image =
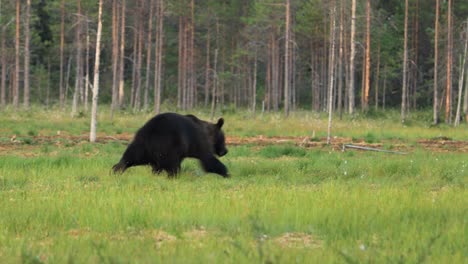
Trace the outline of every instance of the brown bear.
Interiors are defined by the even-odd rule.
[[[128,146],[121,159],[118,163],[113,166],[114,173],[122,173],[129,167],[141,165],[150,165],[154,173],[159,173],[165,170],[169,176],[175,176],[180,170],[182,160],[188,157],[200,160],[202,167],[206,172],[219,174],[224,177],[228,177],[228,172],[226,166],[217,159],[215,155],[220,157],[226,155],[228,151],[225,145],[225,137],[222,128],[225,119],[221,118],[214,124],[199,119],[193,115],[182,115],[175,113],[162,113],[152,118],[142,127],[137,132],[133,140]]]

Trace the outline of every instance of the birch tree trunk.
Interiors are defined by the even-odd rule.
[[[85,56],[85,65],[84,92],[84,107],[85,111],[88,111],[88,107],[89,81],[89,71],[90,43],[89,26],[88,17],[86,14],[86,46],[85,51],[86,55]]]
[[[338,66],[338,73],[337,80],[338,84],[337,99],[337,104],[338,102],[337,109],[341,120],[342,116],[343,97],[342,99],[343,92],[342,90],[343,82],[343,54],[344,32],[344,1],[340,1],[340,24],[339,28],[340,32],[339,33],[339,45]]]
[[[24,102],[23,102],[25,110],[30,108],[30,12],[31,2],[32,1],[28,0],[26,2],[26,12],[25,17],[24,34],[25,34],[24,47],[24,92],[23,96]]]
[[[112,86],[111,93],[112,91],[111,112],[111,119],[113,119],[114,112],[118,104],[118,88],[119,84],[118,75],[118,58],[119,60],[118,53],[119,49],[118,36],[118,23],[119,25],[118,14],[119,10],[117,6],[117,0],[113,0],[112,3]]]
[[[407,101],[407,71],[408,49],[407,51],[408,43],[408,0],[405,0],[405,6],[404,27],[404,47],[403,68],[403,76],[402,91],[401,112],[401,122],[404,123],[406,119]]]
[[[336,6],[333,0],[332,5],[330,12],[331,27],[330,38],[330,43],[331,55],[329,59],[330,60],[329,65],[329,72],[328,95],[328,121],[327,140],[327,144],[331,144],[331,129],[332,123],[333,101],[333,90],[334,82],[335,48],[335,36],[336,32],[335,28],[336,20],[335,22],[336,12]]]
[[[93,88],[92,106],[91,121],[90,138],[90,142],[96,142],[97,115],[98,105],[99,81],[100,54],[101,35],[102,31],[102,6],[103,0],[99,0],[98,20],[98,24],[96,42],[96,47],[95,58]]]
[[[210,29],[209,25],[207,26],[208,30],[206,40],[206,56],[205,71],[205,75],[204,94],[204,102],[205,108],[208,104],[209,100],[210,77]]]
[[[351,25],[350,46],[351,44],[350,51],[350,57],[349,68],[350,72],[349,91],[348,95],[349,97],[349,104],[348,102],[349,109],[349,113],[354,115],[355,101],[355,47],[355,34],[356,12],[356,0],[352,0],[352,6],[351,11],[352,9],[351,21]]]
[[[465,41],[464,50],[459,80],[458,85],[458,100],[456,114],[454,125],[457,126],[460,124],[461,110],[462,95],[464,78],[465,72],[467,55],[468,43],[468,35],[467,37],[465,33]],[[468,33],[468,22],[465,26],[465,32]]]
[[[126,13],[125,15],[126,7],[126,1],[122,0],[121,5],[122,5],[121,14],[120,46],[119,62],[120,66],[119,73],[119,83],[118,102],[118,106],[120,109],[123,105],[125,92],[124,91],[124,82],[125,60],[124,62],[125,54],[125,23]]]
[[[60,70],[59,91],[59,101],[60,109],[64,109],[65,104],[64,81],[64,42],[65,34],[64,30],[65,18],[65,0],[61,1],[60,11],[61,15],[60,34]]]

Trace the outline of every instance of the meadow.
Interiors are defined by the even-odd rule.
[[[171,180],[165,174],[153,175],[148,167],[131,168],[123,175],[113,175],[109,170],[119,159],[132,135],[153,114],[120,112],[110,121],[107,108],[100,112],[98,128],[98,143],[87,143],[89,120],[87,113],[74,118],[60,111],[35,108],[28,112],[0,111],[0,263],[327,263],[465,263],[468,258],[468,153],[464,150],[468,144],[467,124],[454,128],[447,125],[430,126],[431,112],[415,112],[404,126],[398,122],[398,112],[375,112],[362,116],[334,118],[333,136],[356,143],[381,144],[384,148],[407,151],[406,155],[350,150],[342,151],[335,146],[304,147],[289,141],[273,141],[269,144],[257,144],[255,140],[240,144],[228,145],[229,154],[221,158],[230,171],[231,177],[227,179],[203,172],[197,161],[188,159],[183,163],[181,175]],[[321,143],[326,135],[326,115],[304,111],[295,112],[286,120],[281,114],[240,112],[230,111],[222,114],[226,121],[224,129],[227,136],[241,139],[287,137]],[[457,142],[463,147],[428,149],[417,143],[423,140],[441,141]],[[198,110],[195,114],[205,119],[209,117],[208,111]]]

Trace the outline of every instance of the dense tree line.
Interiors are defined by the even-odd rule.
[[[468,31],[468,2],[447,0],[375,0],[332,0],[236,0],[230,1],[208,0],[103,0],[100,80],[100,102],[111,104],[113,112],[122,108],[138,110],[152,109],[158,113],[162,104],[173,105],[184,110],[202,106],[214,109],[243,107],[253,110],[282,111],[286,114],[297,108],[344,113],[401,107],[402,122],[413,109],[434,109],[434,122],[457,123],[468,111],[466,47]],[[92,88],[98,14],[98,2],[86,0],[0,0],[0,23],[1,75],[0,106],[27,107],[32,103],[64,107],[70,104],[73,116],[79,111],[87,111]]]

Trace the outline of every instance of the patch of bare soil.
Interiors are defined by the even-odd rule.
[[[276,238],[274,238],[274,241],[284,248],[321,248],[323,245],[323,241],[309,234],[303,233],[284,233],[284,234]]]
[[[371,143],[361,140],[343,137],[333,137],[331,140],[331,147],[335,150],[343,150],[344,144],[351,144],[356,146],[380,149],[384,147],[389,148],[393,151],[410,152],[418,148],[434,152],[455,152],[468,153],[468,141],[461,141],[451,140],[447,138],[421,139],[410,143],[397,140],[385,140],[381,142]],[[68,135],[63,132],[53,136],[46,136],[42,135],[31,137],[25,140],[12,135],[10,141],[6,141],[0,142],[0,154],[20,149],[22,153],[29,148],[32,149],[43,144],[52,144],[58,147],[82,144],[88,142],[88,135]],[[233,136],[225,138],[227,145],[235,146],[248,144],[258,146],[266,146],[273,145],[290,144],[306,148],[319,148],[328,147],[327,143],[325,138],[293,137],[284,136],[268,137],[260,135],[255,137],[241,137]],[[97,139],[97,143],[119,142],[126,145],[133,138],[133,134],[125,133],[114,135],[110,135],[99,133]]]

